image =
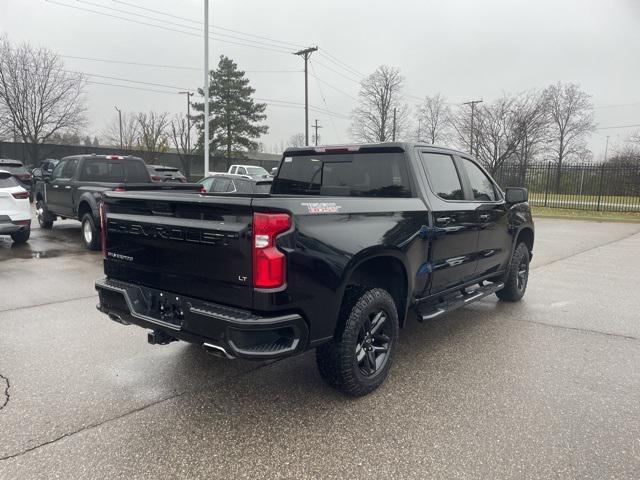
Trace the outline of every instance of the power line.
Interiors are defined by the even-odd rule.
[[[596,130],[614,129],[633,128],[640,127],[640,124],[633,124],[629,125],[610,126],[602,127],[598,127],[594,129]]]
[[[608,105],[596,106],[593,108],[597,109],[614,108],[619,107],[636,106],[640,105],[640,102],[632,102],[634,103],[618,104]]]
[[[320,84],[317,80],[318,80],[317,76],[314,75],[314,77],[317,83],[321,96],[322,99],[327,110],[329,109],[328,105]],[[336,141],[339,137],[335,123],[332,117],[330,117],[330,121],[334,130],[334,132],[336,136]],[[312,63],[311,67],[315,74],[315,69]],[[316,129],[316,135],[317,133],[317,127]]]
[[[316,64],[339,75],[346,79],[351,81],[357,84],[360,84],[360,80],[356,80],[347,76],[344,74],[320,62],[317,59],[313,61]]]
[[[312,64],[312,70],[314,70],[314,73],[311,74],[316,80],[317,81],[322,83],[336,91],[354,100],[358,101],[358,98],[357,98],[333,85],[321,79],[315,74],[315,69],[313,67],[313,62],[311,62]]]
[[[107,10],[142,18],[183,28],[200,32],[202,28],[182,24],[140,14],[125,10],[107,6],[88,0],[75,0],[78,2]],[[250,39],[222,33],[214,33],[215,35],[258,44],[281,49],[285,49],[285,47],[281,45],[275,45],[271,43],[267,43]],[[204,22],[198,22],[203,26]]]
[[[288,46],[298,48],[303,47],[303,45],[290,42],[253,34],[215,25],[212,25],[213,28],[243,35],[260,39],[284,44]],[[179,19],[200,25],[204,22],[197,20],[188,18],[153,9],[143,7],[120,0],[111,0],[117,3],[123,4],[138,9],[155,13],[169,17]]]
[[[157,68],[165,68],[183,70],[202,71],[202,68],[175,65],[159,64],[117,60],[105,59],[67,55],[60,55],[61,57],[66,58],[98,62],[119,64],[141,66]],[[245,73],[301,73],[303,70],[244,70]]]
[[[201,35],[187,31],[177,29],[133,19],[85,8],[67,4],[54,0],[44,0],[46,2],[72,9],[88,12],[107,17],[121,20],[136,24],[148,26],[164,30],[183,34],[199,38],[201,38]],[[209,37],[218,41],[219,42],[248,47],[285,54],[289,54],[289,50],[272,48],[256,42],[258,44],[244,43],[219,38],[218,34],[212,34]],[[190,28],[192,27],[183,26],[182,28]],[[246,39],[247,43],[252,40]],[[154,19],[152,19],[158,21],[160,20]]]

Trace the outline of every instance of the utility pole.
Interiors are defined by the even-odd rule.
[[[308,60],[313,52],[318,51],[318,46],[307,48],[294,53],[294,55],[302,56],[304,59],[305,90],[305,144],[309,146],[309,135],[308,102]]]
[[[318,129],[322,128],[322,126],[318,125],[318,119],[315,119],[315,124],[311,127],[315,129],[314,141],[315,139],[315,146],[318,146]]]
[[[187,139],[186,137],[187,145],[187,154],[191,154],[190,145],[190,126],[191,128],[190,121],[190,97],[194,95],[194,93],[189,91],[180,91],[179,94],[185,94],[187,99]]]
[[[607,135],[606,138],[606,143],[604,157],[604,163],[606,163],[607,159],[608,148],[609,138],[611,136]]]
[[[471,105],[471,120],[470,141],[470,154],[473,155],[474,127],[475,105],[483,102],[482,98],[481,100],[476,100],[462,103],[464,104],[462,105]]]
[[[393,112],[393,124],[392,141],[395,142],[396,140],[396,113],[397,109],[398,108],[394,107]]]
[[[123,140],[122,123],[122,119],[121,110],[117,108],[119,107],[114,106],[115,110],[118,112],[119,116],[119,128],[120,146],[121,151],[123,148]]]
[[[209,172],[209,0],[204,0],[204,81],[204,151],[204,177],[208,176]]]

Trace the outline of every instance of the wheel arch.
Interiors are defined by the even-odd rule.
[[[343,302],[349,286],[358,285],[369,288],[383,288],[392,296],[397,308],[398,318],[400,326],[404,325],[407,316],[408,302],[408,293],[411,287],[409,283],[408,270],[401,252],[387,250],[372,252],[365,254],[354,260],[347,270],[343,284],[341,302]]]
[[[534,232],[532,228],[526,226],[521,228],[518,233],[516,237],[516,241],[514,243],[514,250],[520,242],[524,242],[527,247],[529,251],[530,257],[532,254],[534,243]]]
[[[97,204],[95,200],[92,195],[85,194],[80,197],[78,204],[77,213],[77,217],[81,222],[83,217],[86,213],[90,213],[94,217],[94,221],[97,216],[98,209]]]

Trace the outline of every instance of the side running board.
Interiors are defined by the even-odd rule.
[[[418,307],[418,319],[423,322],[438,317],[443,314],[452,311],[479,300],[504,288],[504,283],[492,283],[480,286],[473,290],[465,293],[451,299],[435,304],[422,307]]]

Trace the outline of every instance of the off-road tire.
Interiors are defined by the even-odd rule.
[[[394,300],[386,290],[378,288],[368,289],[360,287],[350,287],[345,295],[333,341],[316,348],[316,360],[321,377],[331,386],[348,395],[358,397],[370,393],[383,383],[391,367],[393,355],[395,351],[399,328],[397,309]],[[378,348],[380,350],[365,353],[364,363],[368,363],[368,353],[374,356],[373,364],[377,364],[375,354],[385,355],[379,366],[364,373],[359,362],[357,351],[361,353],[365,349]],[[375,319],[378,312],[383,312],[386,319],[378,328],[378,335],[372,335]],[[376,348],[374,337],[384,337],[389,341],[380,340]],[[372,341],[364,347],[366,341],[362,339],[363,334]],[[386,344],[387,352],[380,353]]]
[[[84,244],[87,249],[92,250],[98,250],[101,248],[100,239],[100,233],[96,225],[92,213],[85,213],[81,220],[82,224],[81,233],[82,231],[82,239]]]
[[[56,217],[49,212],[46,208],[41,200],[36,200],[36,212],[40,211],[43,213],[37,213],[37,217],[39,225],[43,229],[51,229],[56,218]]]
[[[529,268],[530,258],[529,251],[525,243],[520,242],[517,246],[512,256],[508,270],[502,279],[505,285],[504,288],[496,292],[496,296],[501,300],[511,302],[517,302],[524,296],[528,282]]]
[[[29,239],[30,235],[30,228],[18,231],[11,234],[12,241],[16,244],[22,244],[26,243]]]

